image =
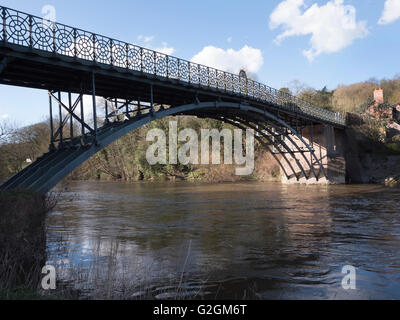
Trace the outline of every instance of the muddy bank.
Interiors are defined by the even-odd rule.
[[[362,171],[362,178],[365,183],[380,184],[384,184],[390,186],[399,186],[400,178],[400,156],[393,156],[395,155],[388,156],[376,154],[371,154],[361,154],[360,160]]]
[[[359,115],[347,113],[346,142],[346,179],[348,183],[379,184],[390,186],[399,186],[400,176],[400,145],[396,138],[389,136],[385,126],[385,122],[381,122],[365,119]]]

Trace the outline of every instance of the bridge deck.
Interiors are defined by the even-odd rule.
[[[177,106],[193,102],[196,97],[201,101],[214,101],[220,99],[230,102],[246,102],[254,106],[281,113],[290,118],[330,124],[336,127],[344,127],[345,121],[343,116],[315,106],[296,97],[269,87],[250,79],[167,55],[144,48],[61,24],[52,23],[41,18],[0,6],[0,83],[4,84],[58,91],[64,91],[87,94],[92,94],[92,72],[96,74],[96,96],[113,97],[133,100],[150,101],[150,85],[153,85],[153,98],[155,103]]]

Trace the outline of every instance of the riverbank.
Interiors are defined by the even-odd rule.
[[[392,187],[400,186],[400,156],[392,155],[386,155],[374,154],[367,153],[361,155],[361,162],[364,182],[372,184],[382,184],[387,186]]]
[[[45,196],[29,191],[6,191],[0,190],[0,299],[29,299],[41,297],[36,292],[41,276],[41,270],[46,262],[46,233],[45,220],[47,212],[53,208],[56,202],[54,197]]]
[[[356,114],[349,113],[347,116],[346,139],[346,178],[348,183],[357,184],[379,184],[392,187],[399,186],[400,160],[400,145],[398,140],[394,137],[389,138],[387,131],[385,122],[373,120]]]
[[[178,181],[201,182],[213,183],[232,182],[254,181],[265,182],[281,180],[281,173],[279,165],[271,154],[261,148],[256,148],[255,152],[254,169],[253,174],[246,176],[240,176],[236,175],[236,169],[243,166],[234,164],[228,165],[224,164],[214,165],[189,165],[185,166],[181,165],[158,165],[152,166],[145,172],[137,168],[132,168],[132,174],[116,174],[112,173],[113,168],[108,166],[106,171],[105,166],[99,159],[100,156],[96,155],[68,176],[64,182],[73,181],[117,181],[126,182],[149,181],[155,182],[156,181]],[[146,159],[142,160],[144,168],[147,163]]]

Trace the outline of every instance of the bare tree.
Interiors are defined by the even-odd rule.
[[[2,120],[0,120],[0,144],[4,143],[7,139],[9,137],[15,132],[16,128],[16,126],[9,121],[4,119]]]
[[[312,90],[312,88],[308,85],[298,80],[294,80],[288,83],[288,87],[292,93],[293,94],[296,96],[299,96],[302,92],[310,90]]]

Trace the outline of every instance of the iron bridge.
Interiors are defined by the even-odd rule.
[[[296,159],[296,163],[305,178],[326,176],[326,172],[314,152],[313,145],[302,138],[302,129],[318,124],[328,125],[340,129],[345,128],[345,118],[341,115],[313,105],[292,95],[247,78],[244,73],[237,75],[151,50],[121,41],[0,6],[0,84],[48,90],[51,135],[49,152],[44,155],[2,185],[1,189],[30,189],[43,193],[47,192],[77,167],[97,152],[127,133],[156,119],[177,115],[188,115],[217,119],[243,129],[247,127],[252,128],[257,132],[256,139],[272,153],[288,178],[301,178],[286,156],[298,154],[305,159],[306,168]],[[85,119],[83,95],[91,95],[93,108],[91,119]],[[103,97],[104,104],[100,106],[96,97]],[[281,163],[287,161],[290,173]],[[300,147],[292,137],[302,142]],[[98,117],[100,111],[105,114]],[[291,145],[284,141],[289,140]]]

